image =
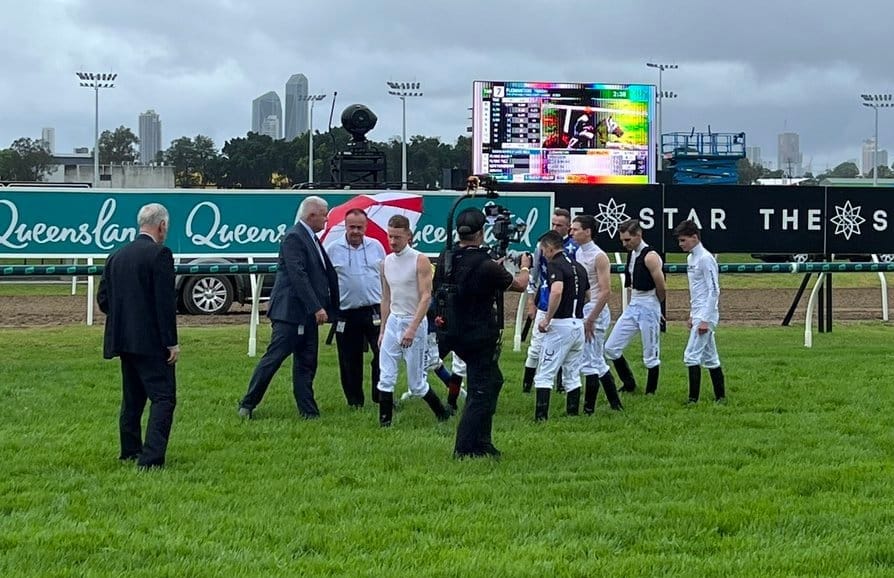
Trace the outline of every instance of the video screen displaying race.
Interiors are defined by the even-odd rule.
[[[652,121],[654,117],[656,92],[654,85],[475,81],[473,85],[473,169],[476,174],[490,174],[499,182],[612,183],[651,183],[655,181],[655,157]]]

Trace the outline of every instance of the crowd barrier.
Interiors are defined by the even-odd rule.
[[[819,274],[808,301],[805,328],[805,347],[812,347],[812,318],[818,294],[826,275],[837,273],[879,273],[882,283],[882,302],[883,320],[888,321],[887,288],[883,273],[894,272],[894,262],[793,262],[789,263],[724,263],[718,265],[720,274]],[[175,275],[246,274],[251,276],[252,304],[248,355],[256,355],[256,334],[259,321],[259,297],[263,274],[276,274],[277,264],[197,264],[175,265]],[[103,265],[81,265],[60,264],[56,265],[0,265],[0,278],[55,276],[86,276],[90,278],[103,274]],[[524,324],[526,294],[523,293],[518,307],[513,345],[514,350],[520,350],[522,328]],[[687,273],[687,265],[682,263],[666,263],[663,270],[669,274]],[[88,326],[93,324],[93,300],[91,294],[88,298]],[[620,263],[611,264],[612,274],[623,274],[625,265]],[[92,282],[88,286],[92,290]]]

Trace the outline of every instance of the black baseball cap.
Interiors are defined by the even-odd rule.
[[[458,216],[456,220],[456,231],[461,235],[470,235],[483,230],[486,219],[481,210],[473,208],[469,208],[462,211]]]

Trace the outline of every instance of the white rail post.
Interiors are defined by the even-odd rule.
[[[885,322],[889,321],[888,291],[886,276],[884,272],[878,272],[881,285],[882,318]],[[872,254],[871,256],[874,263],[879,263],[880,261],[877,254]]]
[[[86,325],[90,326],[94,325],[94,310],[95,294],[94,296],[95,283],[93,275],[87,275],[87,314]],[[87,263],[88,267],[94,264],[93,258],[87,258]]]
[[[805,337],[804,344],[806,348],[811,348],[813,343],[812,336],[812,321],[813,313],[816,303],[818,293],[825,279],[826,273],[822,272],[818,276],[817,280],[811,292],[808,302],[805,321]]]

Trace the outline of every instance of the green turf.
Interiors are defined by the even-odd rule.
[[[495,439],[504,459],[457,462],[451,459],[455,420],[439,426],[421,400],[406,402],[389,431],[377,428],[374,408],[354,412],[345,407],[338,383],[334,349],[324,346],[316,386],[323,417],[314,423],[298,420],[285,366],[251,422],[241,422],[234,411],[256,361],[245,356],[247,328],[182,328],[183,357],[178,372],[178,405],[166,471],[142,473],[117,461],[118,363],[101,360],[101,330],[81,327],[0,331],[7,350],[0,368],[0,576],[738,576],[894,575],[894,488],[892,484],[894,364],[889,327],[872,323],[837,327],[833,334],[817,335],[812,351],[802,348],[803,328],[720,328],[718,343],[727,373],[729,405],[711,404],[710,382],[705,374],[702,404],[686,409],[685,371],[680,360],[685,331],[674,325],[663,340],[663,377],[658,396],[626,395],[624,414],[609,413],[602,397],[595,417],[564,418],[561,396],[554,396],[551,421],[533,424],[533,399],[520,393],[521,353],[503,353],[507,381],[496,418]],[[261,328],[261,347],[270,336],[266,325]]]

